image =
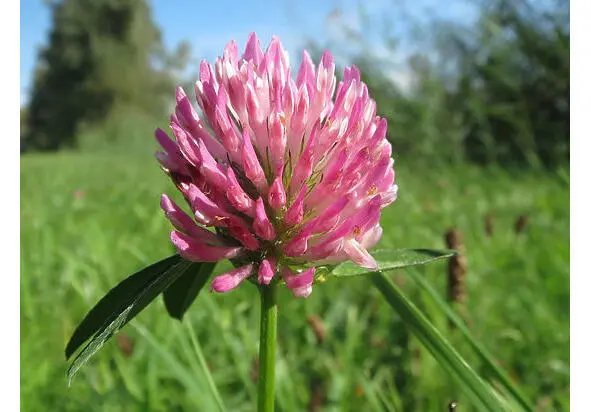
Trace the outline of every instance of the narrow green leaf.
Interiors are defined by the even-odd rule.
[[[383,295],[392,308],[397,312],[405,323],[430,352],[437,362],[461,383],[473,402],[479,406],[481,410],[495,412],[508,410],[506,405],[497,395],[492,387],[480,378],[477,374],[426,317],[383,272],[374,272],[371,277],[374,284]]]
[[[195,262],[190,262],[179,258],[176,264],[152,278],[149,284],[145,285],[135,296],[131,297],[126,307],[121,310],[116,310],[112,312],[104,326],[100,328],[90,341],[72,362],[67,374],[69,386],[74,376],[81,367],[85,365],[88,361],[103,345],[106,341],[110,338],[128,322],[132,319],[161,293],[195,264]]]
[[[220,411],[223,412],[227,410],[225,406],[221,396],[215,383],[204,356],[203,351],[190,321],[186,323],[189,331],[189,335],[197,358],[200,365],[205,378],[209,386],[211,392]]]
[[[379,262],[379,269],[384,271],[403,268],[428,263],[434,261],[449,258],[457,253],[453,250],[412,249],[399,249],[395,250],[379,250],[371,252],[372,256]],[[358,266],[351,262],[347,261],[338,265],[317,268],[317,281],[321,282],[335,278],[370,275],[376,272],[372,270]]]
[[[131,302],[140,292],[158,276],[166,271],[181,260],[180,256],[176,254],[152,264],[142,269],[125,279],[107,293],[91,310],[80,323],[75,330],[66,347],[65,352],[66,359],[70,358],[77,349],[92,336],[112,322],[114,313],[120,314],[124,312]]]
[[[74,376],[102,346],[108,339],[114,335],[114,333],[122,327],[130,313],[132,306],[130,306],[104,328],[101,329],[98,334],[93,337],[89,343],[74,360],[68,369],[67,375],[68,387],[69,387]]]
[[[534,408],[529,400],[511,380],[507,374],[502,369],[498,367],[492,356],[483,345],[476,341],[465,324],[455,312],[420,273],[414,270],[406,271],[413,281],[429,294],[440,310],[444,312],[470,345],[476,354],[480,357],[482,362],[490,369],[494,378],[499,381],[508,393],[512,395],[524,410],[533,412]]]
[[[165,306],[170,316],[181,321],[185,313],[194,301],[209,279],[215,267],[217,262],[202,262],[196,264],[189,270],[180,277],[164,291],[163,295]]]

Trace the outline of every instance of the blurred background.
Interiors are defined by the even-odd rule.
[[[256,30],[264,49],[274,34],[278,35],[297,69],[304,48],[317,60],[324,48],[334,53],[339,77],[346,65],[357,64],[381,115],[387,118],[400,191],[398,201],[384,212],[382,247],[457,248],[464,257],[451,266],[439,262],[416,271],[463,317],[473,335],[489,350],[540,411],[569,411],[569,137],[570,41],[569,2],[561,0],[400,0],[352,1],[200,2],[185,0],[21,0],[21,404],[24,411],[153,411],[216,410],[217,402],[196,354],[202,351],[228,411],[251,411],[256,401],[258,326],[258,299],[253,288],[245,287],[223,295],[202,294],[181,323],[168,317],[159,299],[101,350],[67,390],[63,349],[75,326],[103,294],[130,273],[174,252],[168,240],[169,227],[159,208],[159,194],[176,192],[155,161],[154,128],[166,128],[174,103],[174,87],[182,84],[193,98],[200,60],[213,61],[233,38],[242,50],[249,33]],[[474,410],[462,392],[414,338],[376,292],[361,278],[318,286],[308,300],[295,300],[286,292],[281,295],[276,409],[286,411],[356,411],[445,411],[450,400],[459,400],[459,412]],[[489,373],[450,324],[429,293],[401,272],[391,275],[484,377]]]

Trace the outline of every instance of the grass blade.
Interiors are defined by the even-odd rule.
[[[189,333],[190,338],[197,358],[212,394],[220,411],[225,412],[226,408],[212,376],[204,356],[203,351],[199,342],[196,335],[191,322],[187,322]]]
[[[508,393],[512,395],[524,410],[533,412],[534,409],[530,402],[514,383],[512,383],[508,375],[502,369],[498,367],[490,353],[477,341],[473,337],[465,324],[455,312],[423,277],[415,270],[408,270],[407,272],[411,278],[416,284],[430,295],[441,311],[443,311],[461,333],[464,338],[469,344],[477,355],[480,357],[482,362],[492,371],[494,376],[502,385]]]
[[[472,400],[484,410],[494,412],[506,410],[506,406],[497,396],[492,387],[482,380],[461,356],[429,321],[421,311],[409,300],[384,272],[375,272],[370,276],[374,284],[383,295],[392,308],[397,311],[401,318],[438,362],[442,366],[462,383],[464,388]]]

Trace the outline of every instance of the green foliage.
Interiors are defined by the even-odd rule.
[[[174,318],[181,320],[208,281],[216,265],[216,262],[204,262],[194,266],[193,270],[188,271],[166,289],[163,294],[164,302],[169,315]]]
[[[179,57],[178,62],[166,53],[161,43],[160,32],[151,20],[150,9],[145,0],[63,0],[51,3],[52,25],[47,46],[40,52],[28,114],[26,134],[23,135],[24,145],[31,150],[55,150],[61,148],[78,146],[77,135],[83,125],[100,123],[123,107],[132,107],[142,112],[163,115],[166,101],[162,96],[174,88],[174,79],[170,70],[177,64],[183,64],[187,51],[182,47],[174,57]]]
[[[168,287],[188,272],[192,272],[197,264],[183,260],[177,254],[155,263],[126,279],[107,293],[82,321],[76,329],[66,348],[66,357],[70,356],[84,341],[88,334],[92,335],[90,341],[80,352],[73,361],[68,371],[68,383],[72,380],[75,375],[104,344],[115,334],[138,314]]]
[[[67,358],[71,357],[76,350],[86,341],[106,325],[110,324],[114,319],[127,309],[145,289],[149,285],[157,278],[174,266],[179,263],[181,259],[177,254],[157,262],[147,267],[126,278],[107,293],[88,313],[76,328],[66,347],[65,354]]]
[[[21,405],[23,411],[151,411],[218,410],[219,401],[207,375],[211,374],[228,411],[251,411],[256,405],[256,358],[258,351],[258,301],[255,288],[248,283],[227,294],[202,293],[185,314],[182,323],[169,318],[161,298],[153,302],[80,371],[72,388],[66,389],[66,364],[62,350],[78,323],[99,298],[130,273],[174,253],[167,235],[171,227],[158,207],[160,193],[167,192],[182,204],[182,198],[158,169],[157,161],[142,156],[61,154],[23,156],[21,160],[21,281],[20,298],[21,336]],[[409,160],[399,159],[396,170],[401,196],[382,216],[384,235],[377,247],[387,249],[427,247],[444,248],[443,236],[448,227],[456,227],[463,233],[468,272],[465,280],[466,314],[461,315],[467,328],[539,410],[569,411],[569,169],[555,173],[523,171],[515,175],[493,168],[483,169],[465,166],[442,169],[419,169]],[[433,359],[365,277],[354,277],[317,286],[309,299],[295,299],[285,287],[279,290],[278,361],[276,373],[277,410],[292,411],[307,410],[315,401],[323,406],[316,410],[441,411],[452,400],[458,400],[461,412],[476,410],[467,395]],[[458,328],[450,328],[448,316],[431,294],[404,271],[394,271],[391,278],[455,347],[478,374],[493,382],[498,379]],[[417,267],[416,272],[442,296],[447,288],[444,261]],[[515,233],[514,224],[519,215],[527,216],[530,222],[523,232]],[[493,215],[493,234],[485,233],[485,216]],[[230,267],[219,263],[212,275],[223,273]]]
[[[476,31],[476,39],[453,31],[439,41],[447,42],[447,50],[442,52],[442,59],[450,58],[458,63],[459,74],[447,96],[449,110],[461,112],[461,124],[465,127],[464,146],[467,158],[479,163],[525,164],[540,163],[551,167],[568,162],[570,126],[569,106],[570,76],[569,52],[570,38],[567,1],[548,11],[532,1],[517,1],[497,0],[482,16]]]
[[[452,257],[456,252],[452,250],[411,249],[410,249],[398,249],[394,250],[372,250],[371,255],[379,262],[379,271],[387,271],[406,268],[411,266],[420,265],[435,261]],[[349,261],[334,266],[324,267],[318,267],[315,274],[317,276],[316,281],[320,283],[332,279],[344,278],[358,276],[366,276],[375,272],[356,265],[353,262]]]
[[[471,334],[469,329],[461,318],[454,310],[449,303],[445,301],[437,291],[418,273],[412,269],[407,271],[410,278],[426,293],[435,301],[440,310],[446,314],[452,323],[462,334],[465,340],[471,347],[490,371],[491,378],[497,381],[508,394],[513,397],[514,401],[527,411],[532,409],[531,402],[526,398],[522,392],[511,380],[504,370],[496,364],[493,357],[488,351],[483,344],[475,340]]]
[[[154,131],[158,126],[166,130],[168,126],[167,121],[167,116],[163,114],[159,116],[148,113],[133,105],[116,105],[109,113],[101,123],[84,123],[80,125],[77,140],[77,147],[80,152],[108,154],[129,153],[145,156],[146,159],[152,158],[154,154],[159,148],[154,136]]]
[[[377,272],[372,275],[372,282],[384,296],[387,301],[413,333],[429,351],[435,359],[447,372],[461,383],[468,396],[480,410],[494,412],[507,409],[503,401],[495,392],[491,385],[487,384],[467,363],[453,347],[405,295],[384,272]]]
[[[531,0],[498,0],[482,1],[456,0],[453,5],[477,8],[478,18],[474,24],[467,24],[458,20],[447,21],[442,18],[414,21],[402,14],[397,4],[389,13],[382,13],[383,24],[366,18],[360,29],[348,27],[346,21],[342,22],[348,37],[346,42],[329,46],[348,56],[359,68],[381,115],[388,119],[389,133],[395,152],[431,165],[468,160],[480,164],[502,164],[506,166],[542,166],[551,168],[569,163],[570,112],[569,107],[570,76],[569,48],[570,44],[569,7],[568,1],[538,2]],[[402,29],[405,35],[405,42],[398,41]],[[377,54],[375,44],[386,47]],[[401,26],[411,21],[412,30]]]
[[[531,404],[511,380],[507,377],[506,373],[495,364],[492,357],[482,345],[473,338],[468,329],[449,303],[446,303],[424,278],[415,272],[413,267],[456,255],[455,251],[443,251],[424,249],[399,249],[397,250],[376,250],[371,253],[378,264],[378,270],[368,270],[355,265],[351,262],[345,262],[336,266],[321,278],[363,276],[370,278],[386,299],[390,305],[430,352],[440,365],[448,370],[468,391],[470,396],[481,408],[494,411],[506,409],[505,403],[515,402],[511,410],[517,408],[529,411],[533,410]],[[404,294],[397,285],[393,283],[387,273],[393,270],[407,268],[407,274],[414,281],[435,300],[440,310],[448,316],[455,327],[460,329],[466,341],[493,372],[493,378],[502,384],[504,390],[514,398],[502,399],[490,385],[477,375],[474,371],[441,334]]]
[[[22,107],[20,109],[20,135],[22,136],[27,134],[28,111],[26,108]],[[26,144],[24,147],[23,144],[24,143],[21,139],[21,147],[20,149],[21,153],[25,151],[26,151]]]

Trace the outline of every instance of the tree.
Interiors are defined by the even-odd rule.
[[[410,21],[413,32],[406,31],[402,50],[396,41],[396,26],[409,25],[409,21],[398,22],[401,11],[383,12],[368,21],[361,19],[361,28],[352,26],[339,30],[348,36],[339,50],[360,68],[371,95],[377,103],[378,113],[388,119],[388,131],[393,138],[394,150],[432,164],[437,161],[452,162],[465,160],[479,164],[498,163],[510,167],[544,166],[550,168],[566,164],[569,160],[570,108],[569,104],[570,70],[569,50],[570,44],[569,1],[565,0],[542,2],[531,0],[456,0],[454,4],[473,6],[477,21],[438,16],[425,20]],[[406,69],[398,70],[409,80],[405,91],[391,73],[397,69],[396,60],[399,55],[408,55]]]
[[[152,21],[150,8],[145,0],[63,0],[50,2],[53,24],[47,45],[40,53],[28,113],[24,146],[31,149],[44,150],[54,150],[64,147],[76,147],[76,133],[82,125],[100,122],[114,109],[128,105],[149,112],[158,112],[164,109],[163,92],[170,92],[174,80],[170,70],[171,62],[175,61],[166,52],[161,42],[160,32]]]

